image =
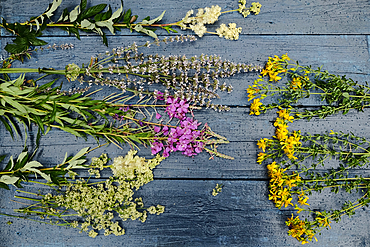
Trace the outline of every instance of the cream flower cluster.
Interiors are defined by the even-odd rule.
[[[246,0],[239,0],[239,7],[238,12],[242,14],[245,18],[252,13],[254,13],[254,15],[258,15],[262,6],[259,2],[252,2],[251,6],[250,8],[246,8]]]
[[[239,37],[239,33],[241,33],[242,29],[241,27],[237,28],[235,23],[229,23],[229,24],[228,28],[225,24],[221,24],[219,28],[217,30],[216,28],[216,33],[220,36],[218,37],[223,37],[227,39],[233,40],[237,40]]]
[[[194,12],[193,10],[188,11],[185,17],[182,19],[180,27],[183,29],[191,28],[199,37],[201,37],[207,32],[207,28],[204,26],[207,24],[212,24],[216,22],[221,14],[221,9],[222,8],[217,5],[215,6],[210,7],[212,8],[207,7],[203,9],[203,8],[198,9],[196,16],[192,16]],[[189,26],[185,25],[188,24]]]
[[[82,218],[80,222],[76,220],[69,223],[72,228],[79,228],[82,232],[86,232],[90,237],[95,238],[98,234],[100,230],[104,230],[104,236],[112,234],[117,236],[125,234],[125,230],[120,226],[119,221],[115,220],[114,214],[116,213],[122,221],[139,219],[140,221],[145,222],[148,214],[160,214],[164,212],[164,206],[159,205],[155,206],[145,207],[142,198],[134,198],[134,191],[149,182],[153,180],[153,176],[152,169],[156,167],[164,158],[158,155],[153,159],[147,160],[143,157],[135,156],[137,151],[129,151],[125,157],[116,157],[111,168],[115,175],[104,181],[98,182],[92,182],[82,179],[78,179],[68,185],[65,191],[56,195],[48,194],[44,196],[41,202],[45,211],[45,215],[54,216],[63,219],[63,213],[66,212],[71,215],[76,215]],[[91,167],[97,169],[104,169],[108,159],[104,153],[101,157],[92,159]],[[95,173],[93,168],[91,173]]]

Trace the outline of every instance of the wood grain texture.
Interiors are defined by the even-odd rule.
[[[147,205],[160,204],[166,207],[165,214],[158,216],[151,215],[145,223],[128,221],[123,224],[127,234],[121,237],[101,236],[93,239],[73,229],[67,229],[12,219],[13,225],[5,224],[10,218],[0,217],[0,246],[8,247],[25,246],[35,247],[66,246],[250,246],[302,246],[287,234],[287,228],[284,222],[293,213],[292,208],[277,210],[268,199],[266,167],[255,163],[258,151],[256,143],[260,138],[269,137],[274,133],[273,121],[276,115],[273,111],[257,117],[249,115],[247,96],[245,89],[257,78],[257,73],[239,75],[221,80],[234,86],[232,94],[221,94],[221,98],[213,102],[231,106],[231,111],[220,113],[205,109],[194,112],[196,118],[203,123],[208,123],[212,130],[228,139],[231,143],[219,146],[218,151],[235,157],[233,161],[216,158],[209,160],[209,155],[204,153],[192,158],[185,157],[180,154],[174,154],[160,164],[154,171],[155,180],[138,191],[136,196],[142,196]],[[174,43],[142,49],[144,53],[167,55],[184,55],[216,54],[231,61],[264,65],[269,56],[287,53],[293,60],[299,60],[302,65],[320,66],[332,73],[346,75],[360,82],[369,81],[370,61],[369,45],[370,25],[369,18],[370,6],[369,0],[321,0],[305,1],[284,0],[262,2],[262,14],[244,19],[237,13],[224,14],[212,29],[221,23],[235,22],[244,29],[238,41],[231,41],[208,35],[190,43]],[[80,65],[89,61],[90,57],[119,46],[126,46],[133,43],[144,44],[149,38],[125,30],[114,35],[108,35],[109,47],[105,47],[97,35],[82,35],[81,42],[56,28],[45,32],[44,40],[51,44],[73,43],[75,48],[71,50],[47,50],[33,53],[32,59],[13,65],[23,67],[51,67],[63,69],[67,64],[73,62]],[[173,22],[182,18],[188,10],[219,4],[224,11],[237,8],[237,0],[175,0],[155,0],[141,1],[125,0],[124,5],[142,18],[148,15],[155,17],[167,10],[163,23]],[[345,217],[339,224],[333,223],[330,231],[325,230],[311,246],[370,246],[369,227],[370,214],[368,210],[361,210],[352,218]],[[289,129],[313,133],[323,133],[330,130],[350,132],[370,139],[370,108],[360,113],[353,111],[344,116],[339,114],[322,119],[294,122]],[[36,158],[46,166],[51,166],[61,161],[67,151],[70,155],[87,146],[96,147],[96,142],[91,138],[85,141],[58,130],[52,130],[42,138],[40,149]],[[50,1],[29,0],[25,1],[0,0],[0,15],[10,22],[23,21],[40,14]],[[1,124],[0,129],[0,154],[19,155],[26,139],[12,140]],[[340,202],[348,199],[346,194],[331,196],[328,192],[310,197],[310,203],[318,209],[338,208]],[[0,212],[9,213],[18,205],[11,201],[16,193],[13,187],[10,191],[0,191]],[[129,149],[126,144],[121,151],[113,144],[90,153],[88,159],[105,151],[112,158],[126,153]],[[14,38],[1,29],[0,36],[0,56],[5,57],[7,53],[2,49]],[[318,107],[323,104],[316,97],[300,102],[303,108]],[[34,126],[28,133],[27,145],[34,147],[36,131]],[[210,195],[217,182],[224,184],[223,192],[215,197]],[[64,0],[61,7],[71,9],[81,1],[75,0]],[[94,96],[100,98],[118,91],[113,88],[106,88]],[[353,171],[352,175],[370,174],[370,170],[366,168]],[[66,89],[80,86],[59,78]],[[150,158],[150,150],[142,147],[138,154]],[[105,0],[114,9],[119,7],[120,2],[116,0]],[[90,6],[104,2],[101,0],[89,1]],[[39,188],[27,183],[26,188],[32,190]],[[166,32],[159,30],[160,38],[167,36]],[[110,176],[108,171],[103,177]]]

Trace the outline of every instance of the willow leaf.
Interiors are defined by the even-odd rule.
[[[76,155],[72,157],[73,158],[69,160],[69,163],[74,160],[76,160],[83,156],[90,148],[91,147],[88,147],[81,149]]]
[[[0,120],[3,124],[6,129],[10,134],[12,138],[13,139],[14,139],[14,135],[13,130],[5,119],[1,116],[0,115]]]
[[[24,114],[28,115],[28,113],[25,107],[20,104],[16,101],[12,100],[11,98],[7,96],[3,96],[3,99],[9,104],[14,107],[18,110]]]
[[[71,128],[67,127],[60,127],[61,130],[68,132],[78,137],[84,137],[84,136],[75,130]]]

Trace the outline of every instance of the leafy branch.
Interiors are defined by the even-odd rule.
[[[90,152],[106,144],[101,145],[93,149],[89,150],[89,147],[81,149],[76,155],[72,156],[68,156],[66,152],[63,162],[53,167],[49,168],[44,167],[40,162],[32,160],[34,157],[38,148],[39,141],[40,135],[38,135],[37,142],[37,146],[32,154],[28,150],[26,146],[23,151],[17,158],[15,161],[12,155],[5,168],[0,171],[0,188],[7,189],[9,190],[9,185],[13,185],[19,188],[23,188],[20,182],[28,181],[30,175],[39,175],[43,178],[49,183],[54,183],[56,186],[67,181],[65,175],[75,169],[89,168],[83,164],[86,162],[85,155]],[[6,155],[2,155],[0,158],[0,162],[5,159]]]
[[[154,38],[158,38],[152,29],[147,27],[153,25],[158,22],[163,18],[165,11],[157,18],[150,20],[149,16],[145,18],[140,22],[133,24],[137,19],[138,15],[133,15],[130,9],[124,12],[122,0],[121,5],[114,13],[110,7],[104,12],[108,4],[100,4],[87,8],[87,0],[84,0],[71,11],[65,8],[57,21],[53,22],[51,18],[62,3],[62,0],[54,0],[49,6],[44,13],[36,17],[31,17],[30,20],[23,23],[8,23],[3,17],[0,26],[18,37],[11,43],[6,45],[5,50],[12,54],[18,54],[26,51],[32,46],[42,46],[48,43],[38,38],[42,35],[42,31],[49,27],[57,27],[65,31],[69,34],[73,34],[80,40],[80,31],[87,32],[95,32],[101,36],[105,45],[108,46],[107,36],[101,28],[107,28],[113,35],[122,28],[127,28],[131,31],[141,32]],[[166,25],[166,31],[175,31]]]

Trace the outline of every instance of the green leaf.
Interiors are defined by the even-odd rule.
[[[72,157],[72,159],[68,162],[74,161],[72,160],[76,160],[81,157],[88,151],[90,147],[86,147],[86,148],[81,149],[76,155]]]
[[[124,15],[123,22],[124,23],[128,24],[129,22],[130,24],[131,16],[131,9],[128,9],[125,13]]]
[[[0,158],[0,162],[2,162],[4,160],[7,155],[1,155]]]
[[[108,11],[104,13],[103,12],[102,21],[107,20],[110,18],[111,18],[112,14],[112,10],[109,4],[108,9]]]
[[[24,51],[26,51],[29,47],[26,45],[9,44],[7,44],[4,49],[8,52],[12,54],[16,54],[21,53]]]
[[[179,33],[177,31],[171,28],[173,26],[165,26],[161,28],[165,29],[170,35],[171,32],[175,33]]]
[[[12,138],[13,139],[14,139],[14,135],[13,131],[11,127],[8,123],[4,118],[0,116],[0,120],[3,124],[6,129],[10,134]]]
[[[114,35],[114,31],[112,19],[111,21],[110,19],[105,21],[96,22],[95,25],[101,27],[107,27],[112,34]]]
[[[68,30],[69,34],[71,34],[71,33],[75,35],[76,37],[76,38],[80,40],[79,30],[78,29],[73,27],[69,27]]]
[[[14,107],[18,110],[24,114],[28,115],[28,113],[25,107],[20,104],[16,101],[15,101],[10,98],[6,96],[3,96],[3,99],[9,104],[13,107]]]
[[[108,4],[98,4],[100,5],[93,6],[89,8],[85,11],[84,12],[81,17],[82,17],[82,19],[90,18],[91,17],[99,13],[105,9],[107,5]]]
[[[16,80],[12,81],[14,86],[19,87],[22,85],[25,79],[23,78],[25,78],[25,74],[21,74]]]
[[[12,184],[16,183],[19,179],[19,177],[14,177],[6,175],[4,175],[0,177],[0,183],[8,184]]]
[[[68,14],[69,12],[67,8],[66,7],[63,11],[62,15],[60,17],[57,21],[57,23],[67,21],[68,19]]]
[[[84,19],[81,23],[81,28],[92,29],[96,28],[95,27],[95,24],[90,22],[91,21],[89,21],[85,19],[85,21]]]
[[[113,20],[121,16],[121,15],[123,11],[123,5],[121,5],[120,8],[115,11],[110,18],[111,19]]]
[[[103,42],[103,44],[107,46],[108,48],[108,41],[105,33],[104,32],[102,36]]]
[[[67,127],[60,127],[61,130],[68,132],[78,137],[83,137],[83,135],[71,128]]]
[[[27,160],[28,156],[28,152],[22,152],[18,157],[16,161],[17,162],[22,162],[25,157]]]
[[[87,6],[87,0],[81,0],[80,7],[81,11],[85,10]]]
[[[156,18],[149,21],[150,20],[145,20],[145,18],[142,22],[142,24],[146,24],[150,25],[160,21],[163,17],[166,11],[163,11],[161,15]]]
[[[145,28],[139,24],[137,24],[134,29],[135,31],[144,33],[151,37],[155,38],[159,38],[157,36],[152,30]]]
[[[341,95],[344,97],[348,99],[349,99],[349,93],[347,92],[345,92]]]
[[[45,15],[49,18],[52,16],[54,11],[59,7],[62,2],[62,0],[54,0],[50,7],[48,9],[44,14]]]
[[[68,155],[67,151],[65,155],[65,156],[61,164],[63,164],[67,161]]]
[[[9,186],[4,183],[0,182],[0,188],[1,188],[9,190],[11,189],[8,187]]]
[[[127,136],[128,138],[140,144],[142,143],[140,139],[139,139],[134,135],[131,135]]]
[[[76,20],[78,17],[80,13],[80,6],[78,6],[80,5],[76,6],[74,10],[72,10],[69,14],[69,18],[71,22],[77,21]]]
[[[76,160],[68,162],[69,164],[69,166],[65,168],[66,170],[77,169],[85,168],[86,167],[79,165],[84,163],[87,161],[84,159],[81,160]]]
[[[34,46],[42,46],[47,44],[48,43],[40,39],[36,38],[33,38],[28,41]]]
[[[34,169],[37,168],[42,167],[44,166],[40,163],[36,161],[30,161],[32,162],[28,162],[21,170],[22,171],[30,171],[40,175],[41,176],[46,180],[49,182],[51,182],[52,181],[50,175],[44,173],[38,169]]]

